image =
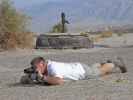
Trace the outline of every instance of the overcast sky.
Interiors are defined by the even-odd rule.
[[[24,7],[28,7],[28,6],[36,5],[41,3],[47,3],[47,2],[65,2],[66,0],[10,0],[14,2],[14,4],[17,8],[24,8]],[[67,0],[68,1],[68,0]]]

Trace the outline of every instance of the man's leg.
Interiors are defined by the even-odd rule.
[[[101,67],[99,68],[102,76],[103,75],[113,72],[112,71],[115,67],[119,68],[122,73],[126,73],[127,71],[125,64],[122,58],[120,57],[119,57],[114,61],[107,61],[107,63],[101,64]]]
[[[103,64],[99,63],[96,63],[90,66],[88,66],[84,64],[83,65],[84,68],[86,72],[85,75],[85,79],[95,78],[100,76],[105,75],[112,72],[112,71],[115,66],[113,63],[109,62],[105,63],[101,63]]]
[[[101,75],[105,75],[112,72],[112,71],[115,66],[113,63],[104,63],[106,64],[101,64],[101,68],[100,66],[99,69],[101,73]]]
[[[112,73],[114,68],[119,68],[120,69],[122,73],[126,73],[127,71],[126,66],[125,68],[125,64],[122,58],[117,58],[117,60],[113,61],[109,60],[103,63],[96,63],[90,66],[86,65],[87,64],[82,64],[86,72],[85,75],[85,79],[94,78],[96,78],[98,76],[105,75],[109,73]]]

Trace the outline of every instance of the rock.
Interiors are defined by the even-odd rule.
[[[81,35],[40,35],[37,37],[36,44],[36,48],[47,48],[62,49],[72,49],[85,48],[89,48],[93,47],[93,43],[89,38],[89,37]]]

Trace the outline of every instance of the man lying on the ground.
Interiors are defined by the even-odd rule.
[[[46,82],[51,85],[60,85],[64,83],[65,81],[70,80],[79,80],[88,79],[93,77],[94,78],[98,76],[101,76],[106,75],[112,72],[114,68],[119,68],[123,74],[124,73],[128,71],[127,70],[123,61],[121,58],[119,58],[115,61],[107,61],[104,63],[98,63],[94,64],[91,66],[85,64],[79,63],[81,62],[68,63],[52,61],[47,61],[42,57],[37,57],[33,59],[31,63],[34,67],[35,73],[37,73],[37,75],[41,80]],[[34,81],[35,77],[33,74],[31,77]]]

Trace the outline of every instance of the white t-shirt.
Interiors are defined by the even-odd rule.
[[[85,75],[85,71],[81,63],[78,62],[74,63],[65,63],[61,62],[51,61],[49,59],[48,64],[48,75],[57,77],[62,78],[65,80],[77,80],[84,79]]]

